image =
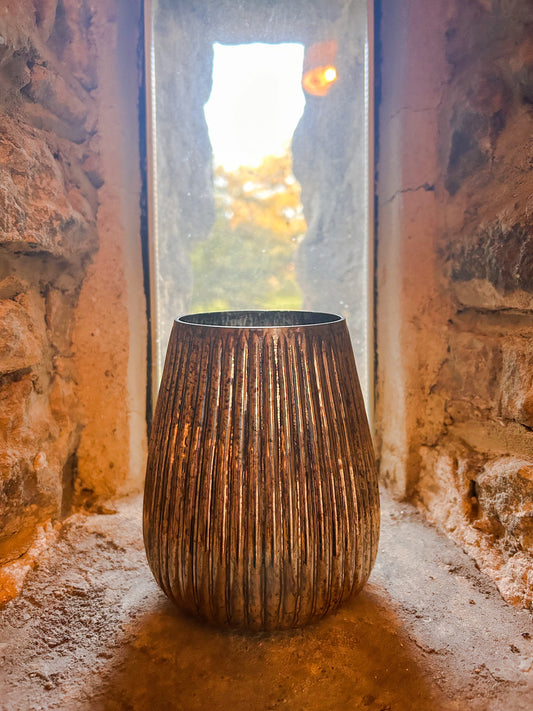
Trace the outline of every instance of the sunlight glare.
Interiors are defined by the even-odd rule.
[[[272,44],[257,43],[242,45],[223,45],[214,43],[213,88],[204,110],[212,146],[215,165],[221,165],[227,170],[233,170],[241,165],[258,166],[267,155],[281,155],[290,143],[295,128],[303,112],[305,99],[301,86],[301,80],[304,51],[303,45],[294,43]]]

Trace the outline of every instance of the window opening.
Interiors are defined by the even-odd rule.
[[[227,303],[215,292],[206,303],[196,293],[198,261],[211,260],[205,279],[209,286],[222,281],[223,264],[216,261],[216,245],[202,254],[217,215],[235,221],[235,212],[229,204],[221,213],[221,202],[228,201],[228,188],[234,189],[227,175],[213,174],[213,154],[226,173],[231,171],[217,155],[216,140],[211,129],[212,148],[204,111],[210,97],[213,80],[213,47],[217,44],[229,50],[232,46],[262,44],[304,46],[303,66],[300,79],[305,91],[305,107],[292,139],[293,172],[300,184],[306,228],[296,232],[297,255],[278,267],[270,285],[283,282],[277,297],[268,291],[265,305],[280,308],[277,298],[287,299],[282,306],[337,313],[347,318],[362,386],[371,411],[374,352],[373,323],[373,248],[369,226],[373,224],[371,193],[371,103],[371,46],[368,41],[369,4],[366,0],[322,0],[309,4],[307,0],[272,0],[268,3],[221,3],[216,0],[148,0],[150,23],[149,140],[151,144],[150,245],[151,283],[154,309],[153,350],[157,355],[153,389],[157,390],[173,318],[199,308],[227,308]],[[265,195],[254,164],[255,174],[239,182],[239,205],[254,204],[255,192]],[[299,207],[284,205],[284,218],[302,220]],[[237,270],[239,259],[227,257],[227,270]],[[242,83],[244,65],[240,62],[234,84]],[[238,307],[259,307],[249,296]],[[266,195],[273,200],[279,194],[271,186]],[[297,279],[289,280],[291,263]],[[296,186],[287,179],[284,189]]]
[[[205,111],[213,153],[215,211],[215,223],[208,238],[198,243],[191,252],[193,274],[192,311],[205,311],[245,308],[280,309],[302,309],[302,294],[297,275],[297,249],[305,234],[306,227],[300,196],[300,186],[293,174],[291,144],[293,132],[302,114],[305,102],[301,86],[304,46],[296,43],[227,45],[214,43],[213,86]]]

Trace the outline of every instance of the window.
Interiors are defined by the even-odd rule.
[[[293,172],[301,184],[306,234],[297,240],[296,270],[304,308],[345,314],[351,333],[360,377],[368,402],[372,375],[372,246],[369,234],[370,221],[368,136],[369,128],[367,3],[359,1],[310,3],[300,0],[249,4],[180,0],[152,0],[148,13],[151,65],[151,226],[151,262],[156,370],[160,373],[173,318],[203,304],[194,294],[194,266],[211,232],[216,218],[216,197],[220,204],[224,176],[213,177],[213,156],[204,110],[213,86],[213,47],[254,43],[303,45],[306,105],[292,140]],[[243,196],[257,188],[252,178],[241,188]],[[217,269],[216,261],[210,265],[212,282]],[[294,216],[287,205],[287,219]]]

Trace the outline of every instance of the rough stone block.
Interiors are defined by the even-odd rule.
[[[94,221],[89,221],[76,211],[67,199],[68,187],[65,183],[65,176],[42,134],[35,136],[23,131],[15,122],[5,120],[4,131],[0,137],[0,244],[15,243],[18,249],[38,249],[58,256],[79,259],[81,255],[91,253],[97,245]]]
[[[490,117],[500,112],[507,113],[511,102],[512,92],[502,72],[496,63],[492,62],[482,67],[477,71],[467,73],[466,80],[465,94],[468,103],[472,110]]]
[[[533,458],[533,437],[530,431],[519,424],[486,417],[482,420],[454,423],[448,426],[448,433],[465,443],[469,448],[488,459],[501,455],[512,455]]]
[[[42,342],[34,332],[34,323],[30,314],[19,303],[10,300],[0,302],[0,375],[30,367],[41,361],[42,357]]]
[[[83,165],[83,169],[89,180],[95,189],[99,189],[103,185],[104,181],[102,173],[102,167],[99,159],[96,155],[92,154],[85,158]]]
[[[35,11],[35,18],[36,24],[39,29],[42,38],[47,41],[49,38],[55,23],[58,0],[33,0]]]
[[[36,527],[44,520],[58,514],[57,490],[51,493],[39,489],[37,477],[31,459],[13,450],[0,452],[0,565],[15,559],[26,552],[34,537]]]
[[[471,279],[467,281],[456,281],[450,284],[452,290],[457,300],[461,305],[472,308],[496,311],[514,309],[525,311],[533,311],[533,292],[528,293],[520,289],[515,290],[505,294],[495,288],[493,284],[486,279]]]
[[[533,289],[533,232],[531,224],[519,223],[509,226],[500,221],[479,229],[473,236],[459,240],[451,247],[452,267],[452,280],[465,281],[472,279],[486,279],[497,289],[505,293],[518,289],[531,293]]]
[[[23,553],[31,542],[35,527],[46,518],[59,515],[62,493],[62,465],[68,455],[67,443],[72,427],[71,420],[65,420],[60,428],[55,413],[51,410],[46,382],[40,385],[32,374],[21,375],[17,373],[4,377],[0,383],[0,563]]]
[[[505,321],[501,326],[504,335],[492,336],[464,332],[454,333],[450,340],[450,354],[440,376],[439,384],[448,396],[447,411],[455,423],[490,418],[514,421],[527,427],[533,427],[533,344],[530,337],[505,334]]]
[[[495,398],[498,392],[498,384],[501,379],[502,363],[501,343],[499,339],[465,332],[454,333],[450,341],[450,353],[440,375],[439,383],[444,392],[448,393],[450,401],[455,401],[454,418],[462,418],[462,414],[471,414],[475,411],[481,416],[486,416],[495,409]],[[466,404],[464,408],[456,406],[462,402]]]
[[[30,492],[34,487],[28,475],[30,468],[30,463],[11,451],[3,451],[0,456],[0,565],[21,555],[29,545],[38,519],[37,505],[31,502],[32,496]]]
[[[39,103],[59,118],[69,124],[82,125],[88,113],[87,101],[82,101],[68,85],[63,78],[43,65],[36,64],[32,67],[30,82],[23,88],[23,93],[36,103]]]
[[[492,518],[499,522],[507,534],[524,550],[533,550],[533,461],[510,458],[502,458],[486,465],[476,481],[476,490],[481,512],[490,519]]]
[[[30,285],[16,275],[12,274],[0,281],[0,299],[11,299],[27,291]]]
[[[88,139],[88,134],[83,124],[71,123],[70,124],[62,120],[39,104],[27,102],[25,106],[24,115],[25,119],[32,127],[46,132],[50,135],[69,141],[75,144],[82,144]]]
[[[503,73],[495,62],[482,63],[478,61],[473,64],[470,71],[462,74],[455,88],[455,101],[450,123],[451,143],[445,180],[445,185],[450,195],[455,195],[467,178],[471,177],[488,164],[498,138],[505,127],[512,100],[512,89]]]
[[[533,545],[533,458],[504,457],[488,458],[486,454],[473,451],[454,438],[449,438],[439,446],[421,449],[421,476],[418,493],[419,500],[429,517],[471,554],[482,570],[494,578],[504,598],[510,603],[527,606],[531,605],[531,553]]]
[[[531,339],[525,338],[507,338],[502,346],[503,366],[500,389],[501,416],[514,420],[527,427],[533,428],[533,343]]]
[[[46,443],[46,447],[51,447],[61,434],[57,421],[52,414],[49,399],[49,384],[46,375],[41,379],[31,373],[22,375],[15,373],[10,376],[6,376],[1,383],[0,392],[0,441],[5,449],[10,448],[17,452],[24,453],[32,460],[36,453]],[[67,429],[64,435],[69,435]]]
[[[71,348],[72,336],[72,321],[73,305],[71,297],[67,296],[57,289],[50,287],[47,292],[46,297],[46,323],[49,330],[53,346],[55,351],[62,354],[68,354]]]
[[[25,375],[21,378],[15,380],[12,376],[0,389],[0,437],[3,444],[3,449],[5,449],[14,437],[19,441],[12,444],[20,444],[20,432],[26,419],[27,414],[30,408],[30,399],[33,389],[33,384],[31,375]]]
[[[465,180],[487,165],[489,161],[489,154],[483,139],[489,135],[491,122],[488,117],[470,112],[461,112],[459,116],[453,117],[452,122],[453,130],[446,174],[445,187],[452,196],[458,192]]]
[[[13,53],[10,48],[5,45],[0,48],[0,62],[1,66],[0,79],[0,105],[4,108],[8,108],[18,101],[20,96],[19,92],[28,82],[30,78],[30,71],[27,65],[29,58],[26,52]]]
[[[93,4],[86,0],[59,0],[57,6],[53,28],[48,40],[48,45],[64,63],[68,66],[70,71],[87,91],[94,89],[97,85],[95,48],[91,32],[91,27],[93,19]],[[108,3],[112,8],[114,3]]]

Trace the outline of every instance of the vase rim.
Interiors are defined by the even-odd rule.
[[[229,310],[195,313],[183,315],[174,320],[179,323],[195,326],[217,328],[267,329],[284,328],[304,328],[323,325],[328,325],[341,322],[345,320],[343,316],[331,313],[300,310],[288,310],[284,309],[274,310],[248,309],[250,310]]]

